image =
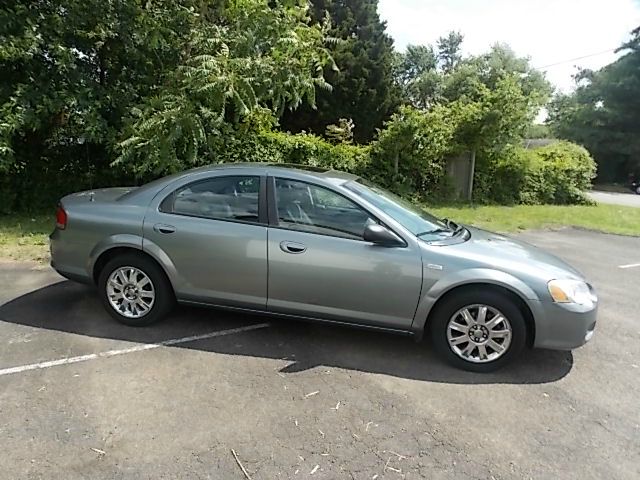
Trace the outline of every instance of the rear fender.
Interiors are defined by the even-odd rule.
[[[102,254],[114,248],[129,248],[137,250],[150,256],[163,268],[174,288],[181,281],[175,266],[167,254],[155,244],[147,239],[137,235],[127,234],[119,234],[105,238],[95,246],[90,255],[87,266],[87,272],[91,275],[98,259]]]
[[[95,265],[99,257],[105,252],[114,248],[123,247],[130,248],[142,251],[142,237],[134,234],[116,234],[107,237],[98,242],[90,252],[87,262],[87,272],[91,278],[92,276]]]

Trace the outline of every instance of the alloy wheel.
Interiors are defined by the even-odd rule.
[[[109,277],[106,284],[107,296],[110,306],[119,314],[128,318],[140,318],[149,313],[155,301],[155,288],[149,276],[139,269],[131,266],[123,266],[114,270]]]
[[[447,338],[449,346],[454,353],[464,360],[474,363],[486,363],[494,361],[501,357],[508,351],[512,337],[512,328],[508,319],[498,310],[492,306],[480,304],[466,306],[457,311],[449,320],[447,327]]]

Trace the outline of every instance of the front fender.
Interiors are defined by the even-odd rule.
[[[520,297],[530,307],[535,319],[539,306],[540,300],[534,291],[523,282],[512,275],[504,272],[487,268],[472,268],[458,271],[441,278],[432,285],[427,291],[422,294],[412,326],[413,331],[419,334],[423,332],[429,314],[435,304],[444,294],[457,287],[472,284],[484,284],[500,286],[511,291]]]

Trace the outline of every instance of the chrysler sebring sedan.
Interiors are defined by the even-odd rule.
[[[95,285],[106,309],[116,320],[131,326],[149,325],[165,316],[175,303],[211,306],[377,329],[421,338],[426,331],[439,355],[457,367],[480,372],[491,371],[513,360],[526,346],[568,350],[581,346],[593,336],[596,320],[597,298],[593,288],[579,272],[561,260],[526,243],[436,217],[355,175],[334,171],[273,164],[227,164],[201,168],[169,176],[137,188],[107,188],[68,195],[61,200],[56,213],[56,227],[50,238],[52,265],[63,277]]]

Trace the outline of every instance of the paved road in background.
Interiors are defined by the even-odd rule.
[[[640,208],[640,196],[632,193],[603,192],[601,191],[592,191],[587,193],[589,197],[599,203],[636,207]]]
[[[502,371],[483,376],[453,369],[436,358],[429,345],[386,334],[201,309],[178,308],[167,320],[150,328],[131,328],[115,323],[103,309],[94,290],[63,280],[48,268],[16,263],[0,265],[0,338],[0,477],[20,479],[54,478],[75,479],[205,479],[246,480],[231,449],[253,480],[294,479],[328,480],[473,479],[640,479],[640,331],[637,297],[640,274],[640,263],[640,239],[566,229],[523,233],[519,237],[563,257],[584,272],[597,288],[602,302],[594,340],[575,352],[532,351]],[[167,339],[182,339],[167,346]]]

